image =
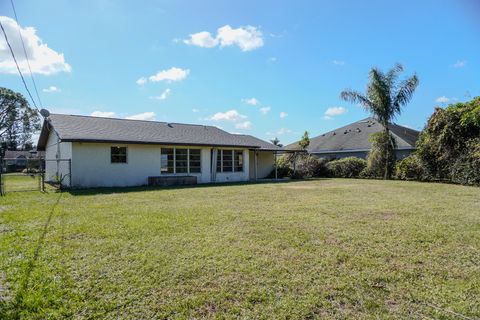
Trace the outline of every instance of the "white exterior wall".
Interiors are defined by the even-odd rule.
[[[46,150],[45,155],[45,180],[51,182],[61,178],[63,186],[70,186],[70,162],[67,160],[72,159],[72,142],[58,142],[58,136],[53,132],[51,132],[48,137]]]
[[[274,170],[275,166],[274,167],[275,162],[274,153],[273,151],[257,151],[257,174],[256,178],[261,179],[265,178]],[[249,176],[250,174],[250,179],[255,180],[255,151],[250,151],[249,153],[250,163],[251,161]]]
[[[184,146],[176,146],[178,148],[201,149],[201,173],[181,173],[175,174],[161,173],[160,168],[160,161],[161,148],[171,148],[175,146],[172,146],[129,144],[87,143],[75,142],[72,145],[72,187],[106,187],[139,186],[148,184],[148,176],[197,176],[197,183],[210,183],[212,175],[211,172],[211,152],[212,148],[208,147]],[[243,150],[244,160],[244,172],[216,173],[216,182],[248,181],[249,163],[247,149],[235,149],[238,150]],[[110,146],[123,146],[127,147],[127,163],[111,163]]]

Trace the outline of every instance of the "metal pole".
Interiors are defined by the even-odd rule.
[[[72,160],[70,159],[68,160],[69,164],[69,188],[73,187],[72,186],[72,169],[71,162]]]

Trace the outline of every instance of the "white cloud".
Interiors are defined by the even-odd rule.
[[[125,117],[125,119],[134,120],[145,120],[150,121],[155,120],[156,114],[153,112],[146,112],[138,114],[137,114]]]
[[[168,88],[162,92],[160,96],[155,96],[151,97],[152,99],[161,100],[166,100],[171,94],[171,89]]]
[[[242,99],[243,102],[249,105],[256,106],[260,104],[260,102],[255,98],[254,97],[250,98]]]
[[[343,66],[345,65],[345,61],[339,60],[334,60],[331,62],[335,65],[339,66]]]
[[[282,119],[287,117],[289,115],[287,113],[282,111],[283,112],[280,112],[279,116],[281,117],[279,118],[283,118]]]
[[[29,71],[27,62],[19,34],[19,29],[23,39],[32,72],[37,74],[48,75],[60,72],[71,72],[71,66],[65,60],[63,53],[59,53],[48,47],[48,45],[42,41],[36,33],[36,29],[32,27],[27,27],[23,28],[18,25],[15,20],[5,16],[0,16],[0,20],[4,28],[22,73],[28,73]],[[10,51],[2,36],[0,43],[0,73],[15,74],[18,72]]]
[[[327,120],[331,120],[334,118],[330,116],[326,116],[326,115],[322,117],[322,119]]]
[[[115,112],[107,112],[99,111],[95,111],[91,113],[91,116],[98,117],[104,117],[111,118],[116,116]]]
[[[281,129],[277,130],[276,134],[279,135],[281,135],[293,133],[294,132],[290,129],[284,128],[279,128]]]
[[[344,114],[348,112],[348,111],[346,108],[342,107],[331,107],[327,109],[324,114],[327,117],[332,117]]]
[[[459,60],[452,66],[456,68],[461,68],[466,66],[467,62],[466,60]]]
[[[190,34],[190,39],[183,40],[185,44],[193,45],[206,48],[210,48],[214,47],[218,45],[218,39],[213,37],[212,37],[211,33],[206,31],[202,31],[194,34]]]
[[[446,97],[447,96],[442,96],[438,98],[435,101],[435,102],[440,103],[446,103],[450,102],[451,99]]]
[[[262,107],[259,109],[262,114],[265,115],[271,110],[271,107]]]
[[[277,59],[276,57],[271,57],[270,58],[269,57],[267,61],[273,63],[274,63],[278,60]]]
[[[180,81],[184,80],[188,75],[190,71],[189,69],[184,69],[173,67],[171,69],[165,70],[160,71],[156,74],[149,77],[148,78],[150,82],[154,82],[167,81],[167,82]]]
[[[139,78],[136,82],[136,84],[141,86],[145,84],[147,81],[148,80],[144,77]]]
[[[230,25],[226,25],[217,29],[217,34],[214,38],[210,32],[204,31],[192,34],[191,34],[189,39],[184,40],[184,43],[201,47],[208,48],[219,46],[223,47],[236,45],[243,51],[250,51],[263,46],[264,42],[262,36],[262,32],[255,27],[251,26],[246,26],[233,29]]]
[[[43,92],[48,93],[52,93],[61,92],[61,89],[57,88],[59,87],[53,86],[49,86],[49,87],[42,90]]]
[[[196,108],[194,108],[193,107],[192,112],[196,113],[200,112],[200,110]]]
[[[219,112],[208,118],[208,120],[217,121],[222,121],[237,122],[247,118],[247,116],[241,114],[236,110],[233,109],[225,112]]]
[[[245,121],[243,122],[237,123],[235,126],[235,128],[240,129],[250,130],[252,127],[252,123],[249,121]]]

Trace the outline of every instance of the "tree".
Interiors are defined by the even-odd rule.
[[[283,147],[283,144],[281,144],[279,139],[276,137],[274,139],[270,140],[273,145],[274,143],[274,145],[279,147]]]
[[[385,73],[377,68],[372,68],[369,74],[369,82],[367,86],[366,94],[348,89],[341,92],[341,98],[346,101],[353,103],[359,103],[377,119],[384,126],[384,133],[387,137],[391,137],[389,128],[389,124],[401,113],[401,108],[407,104],[411,99],[419,83],[418,77],[415,74],[399,82],[398,81],[399,74],[404,70],[402,65],[396,64],[392,69]],[[388,179],[392,176],[391,164],[388,162],[391,157],[390,153],[393,148],[393,143],[392,139],[388,139],[388,146],[384,149],[386,154],[381,158],[385,159],[384,179]]]
[[[476,97],[472,101],[453,104],[445,108],[437,108],[429,119],[416,145],[417,149],[416,153],[421,160],[428,174],[435,179],[446,180],[458,183],[480,185],[480,97]]]
[[[309,135],[308,131],[305,131],[301,138],[301,139],[298,144],[302,150],[306,150],[310,143]]]
[[[4,146],[7,150],[15,150],[19,148],[23,149],[32,145],[32,134],[40,129],[40,121],[38,113],[30,107],[26,99],[20,94],[9,89],[0,87],[0,145]]]

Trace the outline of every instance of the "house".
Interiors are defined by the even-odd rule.
[[[33,160],[37,160],[43,158],[43,152],[34,150],[29,151],[15,150],[7,150],[5,152],[3,161],[4,171],[9,172],[21,171],[26,168],[29,163],[36,166],[40,166],[41,163],[37,161],[34,162]]]
[[[137,186],[151,184],[200,183],[246,181],[264,178],[271,173],[274,167],[276,153],[282,149],[272,144],[249,135],[232,134],[213,126],[198,125],[71,115],[51,114],[43,124],[37,148],[46,152],[46,180],[51,181],[62,177],[62,184],[73,187],[94,187]]]
[[[309,153],[319,157],[331,159],[348,157],[352,156],[362,158],[366,158],[371,148],[370,135],[384,130],[383,125],[379,123],[376,119],[369,117],[310,139],[310,143],[307,149]],[[418,131],[396,124],[390,124],[389,129],[397,144],[395,151],[397,159],[403,159],[415,150],[415,145],[419,135]],[[298,148],[298,141],[286,147],[287,148]]]

